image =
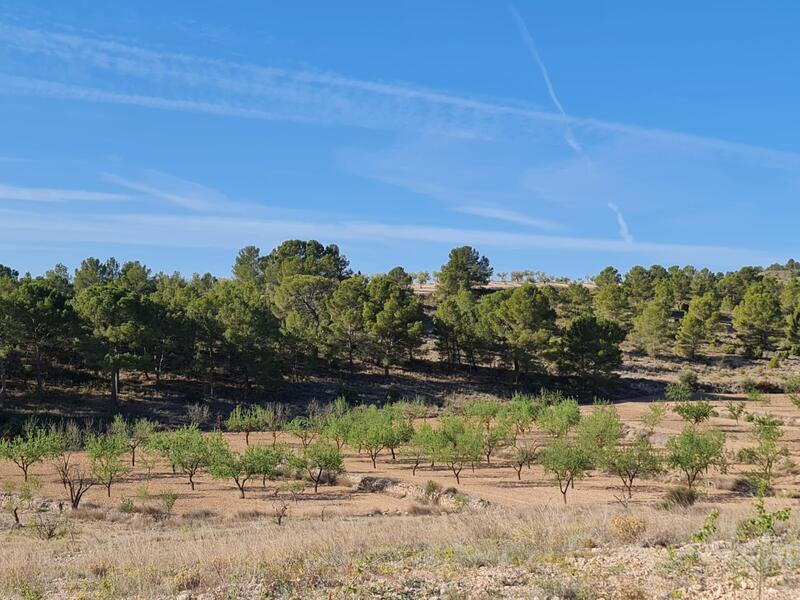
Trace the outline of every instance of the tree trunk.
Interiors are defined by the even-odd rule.
[[[6,369],[6,361],[5,357],[0,358],[0,400],[4,399],[6,395],[7,382]]]
[[[118,401],[119,383],[119,369],[115,364],[112,368],[110,380],[110,387],[111,399],[114,404]]]
[[[35,351],[35,370],[37,393],[37,399],[41,400],[43,397],[44,385],[42,369],[42,358],[41,353],[38,346]]]

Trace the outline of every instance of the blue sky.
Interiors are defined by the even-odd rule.
[[[681,2],[662,4],[617,1],[553,2],[278,2],[115,3],[79,2],[0,2],[0,262],[39,274],[59,260],[72,268],[88,255],[143,260],[155,270],[228,274],[237,249],[253,243],[266,251],[287,237],[339,243],[356,270],[372,274],[400,263],[410,270],[437,270],[453,245],[474,244],[499,270],[532,269],[578,277],[595,273],[606,265],[695,263],[721,270],[785,260],[795,253],[800,201],[800,71],[797,3]]]

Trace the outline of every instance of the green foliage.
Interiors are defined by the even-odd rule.
[[[651,403],[643,413],[640,418],[641,423],[648,429],[648,434],[652,434],[655,429],[663,420],[666,414],[666,405],[662,403]]]
[[[541,455],[541,463],[546,473],[551,474],[558,484],[565,504],[567,503],[567,492],[576,479],[582,478],[590,465],[590,460],[583,448],[576,444],[565,441],[561,439],[557,439],[546,446]]]
[[[384,276],[371,278],[367,286],[367,300],[363,308],[369,342],[370,354],[383,369],[387,375],[390,367],[411,359],[414,351],[420,345],[423,331],[423,313],[421,304],[409,289]]]
[[[667,442],[667,463],[684,474],[688,488],[692,488],[700,475],[708,471],[710,467],[721,463],[724,453],[725,437],[722,432],[712,429],[700,432],[695,426],[686,426],[679,435],[672,438]]]
[[[559,367],[562,372],[583,378],[591,382],[598,383],[612,378],[615,370],[622,366],[622,354],[620,346],[625,337],[625,332],[618,324],[586,313],[574,319],[562,335],[559,356]]]
[[[782,421],[769,415],[753,417],[754,428],[752,433],[757,442],[756,446],[743,448],[738,452],[738,457],[741,462],[755,465],[758,469],[756,475],[759,480],[759,485],[763,486],[765,490],[769,490],[772,483],[775,468],[789,457],[789,448],[779,443],[783,435],[782,427]]]
[[[665,395],[667,399],[673,402],[686,402],[692,399],[693,392],[691,387],[681,382],[671,382],[666,385]]]
[[[650,356],[657,356],[666,349],[673,338],[673,325],[671,319],[671,304],[663,295],[659,295],[645,305],[641,313],[633,318],[633,330],[630,335],[631,341],[639,348],[644,351]]]
[[[14,463],[22,472],[25,481],[27,481],[30,467],[60,453],[59,439],[52,431],[40,426],[34,421],[30,420],[25,423],[23,435],[6,440],[0,440],[0,459]]]
[[[127,439],[119,433],[110,433],[105,435],[90,436],[86,441],[85,449],[90,461],[92,475],[100,483],[106,487],[108,497],[110,497],[112,484],[127,475],[130,470],[129,465],[122,459],[129,450]]]
[[[176,470],[186,475],[193,492],[195,488],[194,476],[202,469],[208,468],[216,454],[223,451],[226,444],[221,434],[204,434],[195,426],[185,426],[176,430],[156,436],[154,440],[155,447],[161,451]]]
[[[632,445],[614,448],[606,453],[604,464],[608,470],[620,478],[624,486],[628,499],[632,498],[633,486],[636,479],[653,477],[662,471],[662,460],[657,451],[647,439],[639,439]]]
[[[592,465],[601,466],[606,464],[610,455],[619,443],[623,434],[622,424],[614,406],[595,406],[591,413],[577,424],[575,432],[576,443],[582,448]]]
[[[675,342],[675,350],[677,354],[691,359],[695,357],[703,345],[712,342],[719,325],[720,316],[718,303],[712,292],[708,292],[703,295],[694,298],[690,301],[688,309],[681,320]]]
[[[762,282],[756,282],[749,286],[742,300],[733,310],[733,325],[741,342],[749,353],[754,356],[761,356],[762,352],[772,350],[781,332],[783,321],[779,300],[770,288]]]
[[[323,428],[323,424],[322,420],[315,416],[300,416],[294,418],[286,424],[285,430],[289,433],[297,437],[301,443],[304,450],[308,448],[311,443],[319,436]]]
[[[319,440],[309,445],[305,450],[300,457],[296,458],[297,466],[306,471],[310,481],[314,483],[314,490],[316,494],[318,487],[325,474],[334,475],[334,476],[344,472],[344,464],[342,454],[336,446],[323,440]]]
[[[567,435],[571,428],[578,424],[581,418],[579,405],[576,400],[569,398],[561,401],[555,404],[548,405],[541,410],[536,421],[540,429],[545,433],[550,436],[558,438],[562,438]]]
[[[765,493],[762,487],[754,503],[755,515],[742,521],[737,528],[737,536],[740,541],[744,542],[766,536],[774,536],[776,533],[776,527],[778,523],[788,521],[792,510],[788,507],[772,512],[767,511],[765,507],[764,500]]]
[[[456,482],[460,485],[460,474],[466,464],[473,465],[481,460],[485,454],[484,435],[484,429],[469,418],[460,416],[445,416],[440,419],[439,427],[436,431],[434,453],[435,459],[446,464],[454,475]]]
[[[278,424],[275,413],[278,409],[276,405],[272,404],[265,408],[257,405],[248,407],[247,408],[237,405],[224,422],[225,429],[232,432],[245,433],[245,437],[246,445],[249,445],[249,440],[251,432],[263,431],[269,429],[275,431]]]
[[[287,448],[281,445],[273,446],[266,446],[248,445],[242,454],[231,450],[227,443],[221,443],[214,451],[209,461],[208,470],[214,479],[232,479],[239,490],[241,499],[245,497],[246,484],[255,477],[261,476],[263,481],[275,478],[279,472],[279,468],[287,458],[289,453]]]
[[[711,417],[718,416],[717,412],[709,402],[704,400],[695,402],[682,402],[677,404],[673,407],[673,411],[685,420],[696,425],[708,421]]]
[[[794,375],[789,375],[786,379],[783,385],[783,389],[785,393],[790,394],[795,394],[800,393],[800,376]]]
[[[461,290],[470,290],[479,285],[484,285],[488,283],[493,271],[489,264],[488,258],[481,256],[477,250],[469,246],[463,246],[451,250],[447,262],[442,267],[438,274],[437,283],[437,293],[444,297],[454,294]]]
[[[702,543],[708,541],[717,531],[717,523],[720,514],[718,510],[714,509],[708,515],[701,529],[692,535],[692,540],[696,543]]]
[[[538,460],[539,454],[539,447],[534,444],[525,444],[513,447],[509,458],[510,462],[516,473],[519,481],[521,478],[521,474],[523,467],[527,465],[529,467]]]
[[[512,363],[515,372],[530,370],[549,357],[553,349],[556,316],[545,294],[529,282],[514,290],[497,305],[492,322],[494,332],[506,347],[508,356]]]
[[[682,385],[688,387],[691,391],[695,391],[697,389],[699,380],[697,373],[693,371],[688,370],[684,370],[678,373],[678,382]]]
[[[743,402],[737,402],[729,401],[726,405],[727,410],[730,417],[735,420],[738,425],[740,418],[744,415],[745,411],[746,404]]]

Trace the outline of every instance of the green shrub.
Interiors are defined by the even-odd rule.
[[[679,383],[688,387],[693,391],[697,389],[698,383],[698,375],[693,371],[685,370],[678,373],[678,381]]]
[[[701,401],[697,402],[682,402],[678,404],[673,408],[674,412],[680,416],[685,420],[695,424],[698,424],[708,420],[714,416],[719,416],[716,411],[708,401]]]
[[[120,512],[128,514],[133,512],[135,507],[134,502],[132,498],[125,498],[121,500],[118,506],[118,509]]]
[[[768,368],[773,369],[779,368],[780,366],[780,361],[778,357],[774,355],[768,362]]]
[[[667,399],[674,402],[685,402],[691,399],[693,392],[692,388],[687,384],[679,382],[674,382],[667,384],[665,394]]]
[[[796,375],[790,375],[785,381],[783,387],[784,392],[788,394],[793,394],[800,393],[800,376]]]
[[[742,380],[740,385],[742,390],[745,394],[749,394],[753,392],[759,392],[758,384],[755,380],[749,377],[747,377]]]

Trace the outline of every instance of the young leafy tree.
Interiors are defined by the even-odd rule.
[[[567,398],[543,408],[539,414],[536,422],[539,428],[546,434],[555,438],[564,438],[571,429],[578,424],[581,418],[580,409],[577,401],[571,398]]]
[[[113,435],[118,435],[126,440],[131,459],[131,466],[136,467],[136,453],[139,448],[146,445],[150,439],[155,433],[158,427],[156,423],[146,418],[142,418],[138,419],[131,424],[124,420],[121,415],[116,415],[110,427],[109,432]]]
[[[724,457],[725,437],[723,433],[714,429],[700,431],[695,426],[689,425],[680,434],[667,441],[667,462],[669,466],[681,471],[686,478],[687,487],[692,488],[700,475],[708,471],[710,467],[721,463]]]
[[[746,406],[745,402],[737,402],[729,401],[726,406],[730,418],[734,419],[738,426],[740,418],[744,415]]]
[[[521,481],[521,474],[523,467],[527,465],[528,467],[537,460],[539,453],[538,445],[524,444],[522,445],[513,447],[509,460],[517,475],[519,481]]]
[[[258,431],[262,431],[274,424],[273,415],[269,413],[273,408],[264,408],[260,406],[243,407],[238,404],[225,421],[224,425],[227,431],[241,433],[245,434],[246,445],[249,445],[250,433]]]
[[[310,445],[305,449],[303,453],[299,458],[299,465],[307,472],[309,479],[314,483],[314,492],[318,492],[318,487],[325,473],[335,474],[337,475],[344,472],[344,464],[342,455],[338,448],[334,445],[322,440],[318,440]]]
[[[641,415],[640,420],[647,429],[647,434],[651,435],[665,417],[667,408],[665,404],[659,402],[650,404],[645,412]]]
[[[130,472],[130,468],[123,458],[129,449],[127,439],[120,434],[112,434],[90,436],[86,442],[86,452],[90,461],[92,477],[106,487],[108,497],[110,498],[112,484],[121,479]]]
[[[320,419],[315,416],[299,416],[286,423],[285,430],[298,438],[304,450],[307,450],[311,443],[318,438],[323,428],[323,424]]]
[[[279,447],[251,445],[246,447],[243,453],[232,451],[226,442],[217,448],[211,457],[209,464],[209,471],[214,479],[232,479],[238,488],[241,498],[245,498],[246,483],[260,475],[264,480],[273,479],[283,458],[283,450]]]
[[[350,435],[350,445],[358,448],[359,452],[365,449],[375,469],[378,454],[384,449],[388,435],[389,421],[388,416],[374,406],[364,407],[354,413],[354,421]]]
[[[404,446],[402,450],[404,456],[408,457],[412,462],[412,476],[416,476],[416,471],[422,462],[427,458],[432,461],[435,461],[437,457],[437,443],[440,438],[429,423],[424,423],[415,429],[408,445]]]
[[[546,473],[551,474],[558,484],[564,503],[567,504],[567,492],[576,479],[582,478],[590,465],[590,461],[583,448],[576,444],[560,439],[556,439],[546,446],[541,455],[541,463]]]
[[[467,464],[473,465],[481,460],[484,455],[484,441],[483,437],[484,429],[476,425],[468,418],[453,416],[446,416],[440,420],[440,426],[436,433],[440,439],[436,444],[436,457],[448,466],[456,479],[457,484],[460,484],[460,473]]]
[[[0,459],[14,463],[22,472],[24,481],[28,481],[29,471],[32,466],[42,462],[46,459],[56,455],[59,450],[57,440],[51,432],[34,421],[30,420],[25,423],[23,435],[6,440],[0,440]]]
[[[695,425],[708,421],[712,416],[719,416],[717,412],[709,402],[705,401],[691,402],[688,401],[676,404],[673,408],[673,411],[687,421]]]
[[[208,467],[216,453],[225,446],[224,438],[219,434],[204,434],[195,426],[184,426],[170,433],[164,438],[163,447],[166,451],[167,458],[177,471],[187,475],[192,491],[195,490],[195,477],[200,470]]]
[[[788,447],[780,443],[783,433],[782,428],[783,422],[779,419],[769,415],[755,416],[753,434],[758,445],[741,449],[738,454],[739,459],[743,462],[755,465],[758,469],[757,475],[764,487],[769,490],[772,484],[774,469],[789,457],[789,451]]]
[[[520,394],[515,394],[509,402],[503,405],[497,418],[509,427],[512,443],[516,444],[517,437],[529,430],[543,407],[540,403],[535,402],[528,396]]]
[[[658,474],[661,470],[661,460],[657,451],[647,439],[641,438],[631,445],[616,448],[606,455],[605,465],[607,469],[621,479],[628,499],[632,498],[633,486],[636,479],[652,477]]]
[[[622,438],[623,428],[619,415],[614,407],[607,405],[597,405],[591,413],[576,425],[576,442],[583,450],[593,465],[601,466],[605,464],[608,456],[616,447]]]

